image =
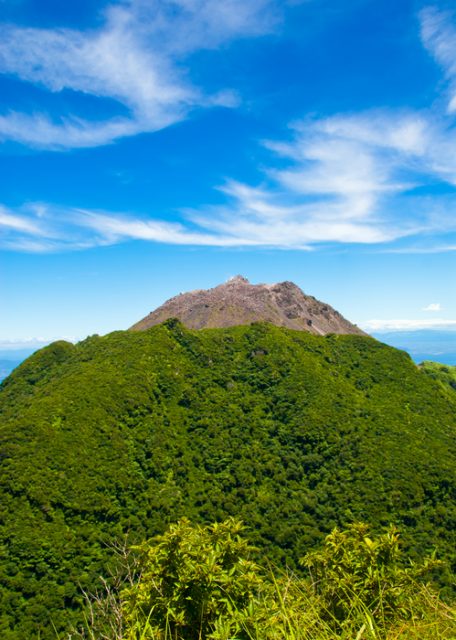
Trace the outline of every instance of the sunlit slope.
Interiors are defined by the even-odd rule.
[[[117,332],[104,337],[92,337],[74,346],[64,342],[52,344],[29,358],[4,382],[0,393],[1,417],[1,536],[5,554],[0,563],[1,615],[0,636],[6,640],[36,637],[56,638],[51,622],[59,629],[79,618],[80,589],[93,588],[100,573],[106,575],[113,553],[108,545],[128,533],[131,540],[142,539],[164,530],[167,524],[185,514],[196,521],[214,521],[232,513],[243,518],[250,528],[250,538],[272,561],[292,564],[334,526],[362,518],[377,527],[394,521],[405,531],[404,540],[410,554],[420,557],[437,547],[440,557],[450,558],[456,545],[455,471],[456,398],[417,368],[406,354],[363,336],[343,335],[318,336],[263,324],[192,332],[173,320],[143,332]],[[442,581],[449,583],[449,573],[442,572]]]
[[[420,364],[420,369],[425,373],[435,380],[438,380],[449,392],[456,392],[456,366],[451,366],[429,361],[425,361]]]

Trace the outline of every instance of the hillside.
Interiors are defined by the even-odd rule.
[[[299,287],[290,281],[270,285],[264,284],[252,285],[245,277],[237,276],[210,290],[198,290],[180,294],[172,298],[131,327],[132,330],[144,330],[161,323],[171,318],[178,318],[186,327],[194,329],[237,326],[261,321],[298,330],[302,330],[318,335],[324,335],[329,333],[365,335],[364,332],[344,318],[340,313],[327,304],[303,293]]]
[[[335,525],[362,519],[379,528],[393,521],[404,531],[403,542],[407,553],[417,559],[437,547],[438,555],[454,563],[455,534],[456,398],[418,369],[406,354],[361,335],[333,335],[323,337],[264,324],[192,332],[173,319],[147,331],[116,332],[104,337],[94,336],[76,345],[58,341],[31,356],[2,383],[0,394],[1,436],[0,543],[7,552],[0,561],[0,635],[3,640],[55,639],[54,624],[58,631],[81,619],[81,589],[94,589],[100,575],[108,575],[116,556],[109,545],[128,536],[130,542],[147,539],[184,515],[196,522],[212,522],[230,515],[241,517],[248,526],[249,538],[264,558],[296,568],[298,558],[319,543]],[[450,584],[450,572],[441,571],[441,582]]]
[[[456,392],[456,366],[451,366],[429,361],[425,361],[420,364],[420,368],[422,371],[433,379],[438,381],[442,384],[444,388],[452,392]]]

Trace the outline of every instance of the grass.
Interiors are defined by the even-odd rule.
[[[206,526],[194,526],[187,519],[175,524],[163,535],[135,549],[131,571],[114,591],[106,585],[105,593],[89,600],[89,614],[85,628],[67,638],[83,638],[91,640],[456,640],[456,608],[442,601],[433,587],[418,579],[428,569],[435,568],[435,563],[405,566],[401,564],[397,530],[391,528],[384,534],[371,538],[367,526],[361,523],[352,524],[346,531],[334,530],[327,538],[321,551],[308,554],[302,563],[313,571],[313,576],[305,578],[271,566],[266,571],[248,559],[253,548],[242,538],[243,525],[238,521],[230,519],[222,523]]]
[[[337,623],[328,612],[323,610],[320,603],[311,590],[309,584],[290,576],[278,579],[271,575],[275,588],[275,599],[276,607],[269,617],[261,619],[261,615],[254,621],[240,627],[237,633],[231,633],[230,625],[227,624],[225,636],[222,620],[217,631],[208,635],[196,630],[198,640],[237,640],[241,638],[249,640],[454,640],[456,636],[456,609],[440,600],[432,591],[425,587],[419,586],[421,602],[420,611],[407,620],[385,620],[375,612],[364,606],[354,598],[351,615],[340,628],[336,630]],[[83,632],[68,636],[68,640],[79,638],[94,640],[186,640],[187,635],[181,635],[173,629],[168,618],[164,620],[162,630],[150,624],[150,615],[141,628],[111,630],[111,634],[101,633],[95,628],[88,628]],[[257,605],[258,609],[263,609],[265,603],[258,601]],[[236,617],[236,611],[232,611],[231,616]],[[259,612],[252,612],[254,617]]]

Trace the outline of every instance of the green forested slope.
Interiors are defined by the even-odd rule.
[[[29,358],[2,384],[0,395],[1,474],[0,478],[1,542],[4,553],[0,563],[1,614],[0,637],[6,640],[33,638],[55,638],[52,623],[60,630],[79,618],[80,589],[93,589],[99,574],[106,575],[114,555],[108,545],[128,533],[130,541],[141,540],[165,529],[168,523],[185,515],[195,521],[214,521],[234,514],[248,523],[251,541],[271,560],[296,566],[296,561],[336,525],[361,519],[380,527],[394,521],[403,531],[408,554],[419,557],[437,548],[439,556],[453,561],[456,538],[455,473],[456,398],[418,369],[406,354],[362,336],[317,336],[262,324],[226,329],[190,331],[173,320],[142,333],[122,332],[87,339],[75,346],[59,341]],[[450,583],[449,568],[441,580]]]
[[[451,392],[456,392],[456,366],[445,365],[443,364],[431,361],[424,361],[419,365],[421,370],[435,380],[438,380],[445,388]]]

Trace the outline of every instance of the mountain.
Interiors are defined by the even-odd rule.
[[[416,367],[408,355],[364,335],[317,335],[261,323],[222,329],[190,330],[174,319],[145,331],[119,331],[103,337],[93,336],[75,345],[61,341],[44,348],[22,363],[0,386],[0,612],[1,640],[53,639],[84,619],[82,591],[93,591],[100,586],[100,576],[110,576],[117,557],[112,545],[137,542],[164,531],[168,524],[185,515],[195,522],[214,522],[231,515],[241,517],[248,527],[249,537],[262,557],[297,570],[299,558],[317,545],[333,527],[363,519],[377,530],[392,522],[400,526],[405,554],[418,559],[435,550],[449,564],[438,573],[441,584],[449,586],[455,563],[456,522],[456,395]]]
[[[216,287],[208,290],[198,290],[181,294],[172,298],[131,327],[132,330],[144,330],[161,323],[170,318],[178,318],[186,327],[194,329],[237,326],[261,321],[298,330],[302,330],[318,335],[325,335],[329,333],[364,335],[364,332],[344,318],[341,314],[328,305],[304,294],[298,286],[291,282],[252,285],[245,277],[237,276]]]
[[[33,348],[10,348],[2,349],[0,346],[0,382],[6,377],[24,360],[35,352],[40,347],[36,346]],[[40,344],[41,347],[46,345]]]

